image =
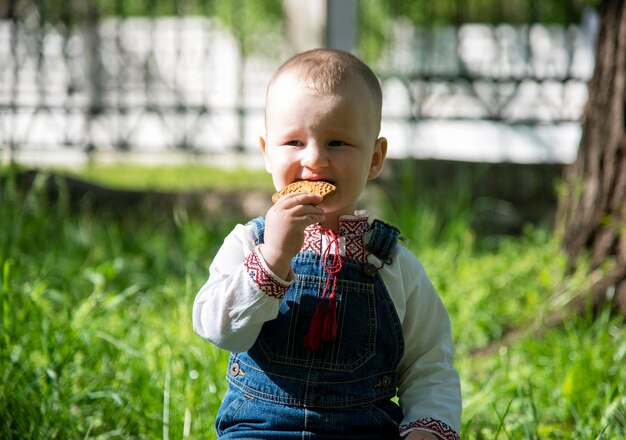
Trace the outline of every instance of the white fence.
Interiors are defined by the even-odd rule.
[[[172,154],[212,160],[243,153],[259,158],[257,139],[263,128],[263,108],[266,81],[288,51],[278,32],[259,41],[257,53],[243,58],[236,39],[215,20],[197,17],[152,19],[136,18],[102,20],[98,28],[71,31],[61,28],[29,29],[28,24],[0,20],[0,147],[5,160],[63,163],[86,160],[87,153],[101,157],[126,150],[143,158],[171,160]],[[382,79],[384,94],[383,133],[390,141],[390,156],[480,161],[542,162],[568,162],[574,159],[580,135],[579,120],[587,97],[586,83],[593,71],[597,16],[591,12],[579,26],[564,27],[540,25],[525,26],[465,24],[458,28],[420,29],[399,21],[379,63],[373,66]]]

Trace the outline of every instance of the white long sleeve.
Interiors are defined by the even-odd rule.
[[[399,291],[405,293],[405,300],[401,301],[399,293],[391,295],[402,324],[405,346],[405,353],[399,365],[399,401],[404,417],[402,434],[407,433],[414,429],[428,430],[445,438],[456,438],[460,430],[461,398],[459,375],[453,366],[453,349],[450,322],[446,309],[419,261],[405,247],[397,246],[397,253],[402,254],[395,257],[398,264],[403,286]]]
[[[222,349],[233,352],[245,351],[253,345],[264,323],[277,317],[280,302],[279,298],[266,295],[250,275],[248,268],[244,265],[244,261],[255,249],[254,229],[251,225],[237,225],[233,231],[227,236],[209,268],[209,278],[196,296],[193,307],[193,329],[201,336]],[[285,291],[293,282],[282,280],[272,273],[276,283],[284,285]],[[272,272],[265,266],[266,271]]]

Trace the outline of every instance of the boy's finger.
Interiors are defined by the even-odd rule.
[[[324,221],[325,219],[325,215],[323,214],[311,213],[303,213],[299,215],[297,215],[294,217],[297,221],[301,221],[306,223],[308,224],[312,224]]]
[[[315,205],[320,203],[323,199],[322,195],[311,193],[294,193],[281,197],[276,203],[276,205],[279,205],[284,208],[287,209],[300,205]]]

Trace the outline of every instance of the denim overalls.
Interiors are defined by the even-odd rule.
[[[291,261],[297,281],[289,288],[281,302],[277,318],[265,323],[254,345],[246,352],[231,354],[227,375],[229,386],[216,419],[216,429],[220,439],[385,439],[399,439],[398,427],[402,417],[401,409],[389,399],[396,395],[398,383],[398,365],[405,349],[401,326],[395,307],[375,267],[347,257],[337,279],[337,333],[335,338],[315,351],[308,350],[303,343],[312,315],[321,297],[326,276],[319,252],[303,251]],[[379,221],[374,221],[367,249],[382,261],[389,263],[391,253],[398,240],[398,230]],[[258,244],[263,242],[265,219],[261,217],[251,221],[255,227]]]

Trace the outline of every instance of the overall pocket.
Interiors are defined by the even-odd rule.
[[[325,278],[313,275],[298,275],[296,283],[288,292],[281,304],[277,318],[264,324],[258,339],[259,345],[265,357],[271,362],[293,366],[298,366],[338,372],[351,372],[357,369],[375,354],[377,329],[375,292],[373,284],[342,279],[338,279],[336,287],[337,311],[337,335],[333,340],[322,344],[318,351],[310,351],[304,347],[304,338],[308,331],[312,316],[319,302],[328,300],[322,298]]]
[[[242,417],[245,419],[249,416],[248,411],[246,411],[246,407],[252,402],[252,398],[243,394],[238,392],[228,391],[225,396],[216,418],[216,422],[215,426],[217,434],[221,436],[227,432],[231,427],[235,426]]]

